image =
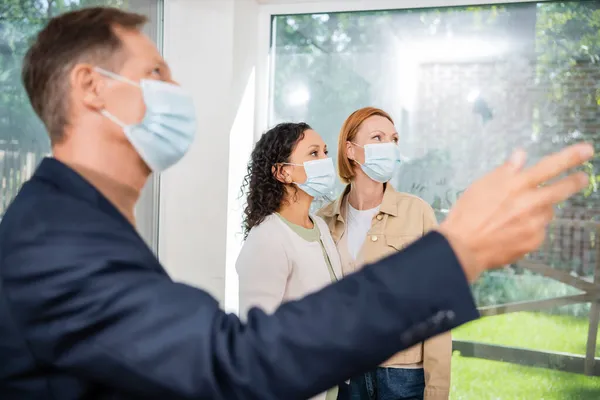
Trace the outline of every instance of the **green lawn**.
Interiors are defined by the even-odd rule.
[[[541,368],[528,367],[507,363],[468,358],[455,355],[453,359],[452,386],[451,400],[600,400],[600,378],[562,372]],[[581,354],[585,354],[588,324],[588,320],[565,316],[550,315],[539,313],[516,313],[485,318],[455,330],[453,334],[456,339],[468,340],[541,350],[546,350]],[[600,355],[598,348],[595,354]]]
[[[562,372],[539,368],[525,367],[507,363],[453,356],[451,400],[600,400],[600,378]]]
[[[521,312],[494,316],[484,318],[454,330],[452,335],[455,339],[476,341],[495,344],[539,350],[554,351],[585,355],[588,331],[588,319],[567,316],[538,313]],[[600,349],[597,345],[596,356],[600,358]],[[600,343],[600,331],[597,342]]]

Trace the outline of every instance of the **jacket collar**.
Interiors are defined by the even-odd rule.
[[[324,208],[322,212],[322,216],[329,218],[335,217],[337,220],[344,221],[342,209],[344,200],[350,189],[350,185],[347,185],[341,195],[335,200],[330,204]]]
[[[380,207],[380,212],[396,217],[398,216],[398,210],[397,193],[390,183],[385,184],[385,189],[383,198],[382,203]]]
[[[34,180],[40,180],[55,187],[61,192],[65,194],[79,199],[91,204],[106,213],[124,221],[129,225],[131,224],[121,212],[91,183],[73,168],[62,162],[52,157],[46,157],[41,161],[32,178]]]
[[[385,184],[384,194],[380,208],[380,212],[396,217],[398,214],[397,193],[391,184]],[[347,195],[350,190],[351,185],[347,185],[342,194],[332,203],[322,211],[322,215],[329,218],[334,217],[338,220],[344,222],[344,209]]]

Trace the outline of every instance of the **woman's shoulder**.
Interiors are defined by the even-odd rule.
[[[326,223],[332,218],[336,217],[341,211],[343,199],[345,194],[345,191],[338,196],[338,198],[330,202],[321,208],[316,212],[316,216],[322,218]]]
[[[277,215],[269,215],[261,223],[255,226],[250,230],[241,247],[236,263],[236,268],[238,269],[251,264],[257,260],[264,260],[265,257],[276,258],[276,254],[285,254],[286,243],[283,237]]]
[[[270,214],[261,222],[255,226],[249,231],[247,241],[251,238],[261,238],[266,237],[272,239],[273,232],[281,230],[282,224],[279,218],[276,214]]]
[[[333,203],[335,202],[329,202],[331,203],[327,204],[318,210],[317,211],[315,215],[318,219],[324,220],[328,218],[331,218],[333,214]]]
[[[391,193],[393,201],[397,204],[394,208],[396,215],[401,217],[399,221],[404,221],[401,226],[403,230],[407,226],[421,227],[424,232],[430,230],[437,224],[437,218],[431,205],[423,199],[415,195],[403,192],[395,192]]]
[[[424,213],[428,213],[433,210],[431,206],[428,202],[421,198],[415,195],[409,193],[403,192],[399,192],[394,190],[390,193],[393,199],[399,207],[404,206],[413,210],[420,210],[424,212]]]

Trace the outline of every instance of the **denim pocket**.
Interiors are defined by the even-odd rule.
[[[425,385],[424,369],[384,368],[377,368],[377,380],[376,384],[377,390],[377,400],[423,400]]]

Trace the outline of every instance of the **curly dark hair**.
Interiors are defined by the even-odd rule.
[[[307,123],[281,123],[267,131],[256,144],[253,150],[247,168],[247,174],[244,179],[241,190],[243,194],[247,192],[247,198],[244,210],[243,227],[244,239],[246,239],[251,229],[261,223],[265,218],[278,210],[285,198],[286,192],[286,185],[275,178],[272,167],[280,163],[288,162],[291,155],[298,142],[304,138],[305,131],[312,129]]]

